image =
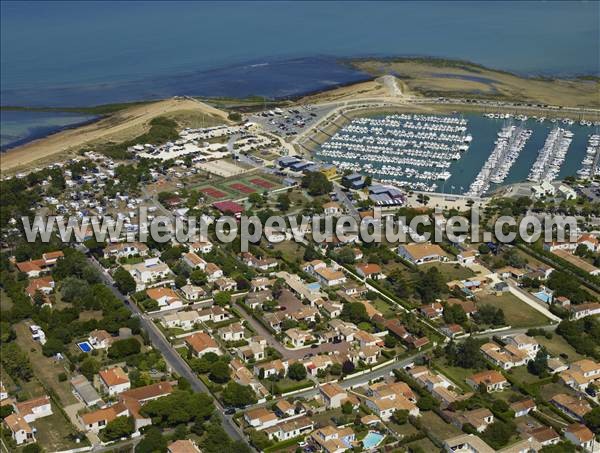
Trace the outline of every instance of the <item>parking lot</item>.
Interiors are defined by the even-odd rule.
[[[253,115],[248,118],[249,121],[259,124],[267,131],[283,136],[290,137],[296,135],[312,125],[320,119],[330,111],[332,107],[320,107],[312,105],[305,105],[287,109],[282,109],[278,108],[271,110],[261,112]]]

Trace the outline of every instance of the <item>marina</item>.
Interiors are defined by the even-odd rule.
[[[472,137],[467,131],[467,120],[454,116],[434,116],[399,114],[380,117],[355,119],[340,130],[317,150],[316,157],[334,164],[342,170],[349,170],[369,175],[382,182],[411,187],[423,191],[435,191],[440,181],[448,180],[451,176],[449,169],[453,161],[459,161],[468,150]]]
[[[571,131],[558,127],[554,127],[550,132],[543,146],[540,150],[538,156],[531,169],[528,178],[529,181],[538,183],[544,180],[548,182],[554,181],[558,175],[572,141],[573,134]]]
[[[600,170],[599,166],[600,162],[600,134],[596,133],[589,136],[588,145],[586,149],[586,154],[581,167],[577,172],[578,176],[585,178],[591,178],[600,175]]]
[[[555,179],[578,175],[588,154],[598,141],[590,139],[595,127],[595,122],[495,113],[467,113],[462,115],[423,115],[399,114],[354,119],[316,149],[315,159],[336,165],[341,170],[349,169],[384,183],[391,184],[411,190],[471,196],[482,196],[504,185],[525,181],[546,171]],[[540,151],[552,148],[552,159]],[[600,155],[595,154],[596,169],[599,165]],[[557,144],[555,149],[546,144],[548,140]],[[550,134],[556,129],[561,129],[561,133]]]

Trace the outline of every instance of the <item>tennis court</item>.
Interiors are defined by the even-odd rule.
[[[223,192],[213,188],[203,188],[199,191],[206,195],[212,198],[222,198],[226,196],[227,194]]]
[[[275,187],[275,184],[272,183],[261,178],[253,178],[255,179],[250,179],[250,183],[251,183],[262,188],[269,189]]]
[[[239,192],[246,194],[250,194],[256,192],[256,190],[244,184],[238,183],[237,183],[230,185],[230,189],[231,188]]]

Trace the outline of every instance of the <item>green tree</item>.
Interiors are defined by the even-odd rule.
[[[136,291],[136,283],[134,279],[129,272],[124,269],[123,267],[119,267],[113,274],[113,278],[117,287],[121,293],[126,294],[130,294]]]
[[[393,348],[397,345],[397,341],[395,337],[393,335],[387,334],[384,338],[384,344],[386,348]]]
[[[0,354],[0,359],[7,373],[13,377],[28,381],[33,377],[33,373],[30,362],[26,353],[15,343],[11,343],[2,346],[2,354]]]
[[[50,337],[42,347],[42,352],[44,356],[49,357],[53,356],[64,351],[64,346],[63,342],[56,338]]]
[[[548,363],[547,358],[548,354],[547,349],[543,347],[538,350],[534,359],[528,362],[527,367],[528,371],[532,374],[542,377],[548,376]]]
[[[576,453],[576,449],[575,445],[568,441],[561,441],[560,443],[554,444],[544,446],[539,452],[542,453]]]
[[[307,374],[306,368],[303,364],[299,362],[296,362],[289,366],[288,371],[288,377],[293,380],[300,381],[306,378]]]
[[[231,302],[231,295],[230,293],[221,291],[214,295],[213,298],[214,302],[218,305],[222,307],[226,306],[227,305]]]
[[[515,431],[514,424],[505,422],[498,419],[496,419],[492,424],[488,425],[485,431],[481,435],[482,439],[486,441],[492,448],[499,449],[507,445]]]
[[[467,320],[467,316],[462,306],[458,305],[448,305],[444,306],[443,317],[446,323],[453,324],[464,324]]]
[[[368,321],[369,317],[367,313],[365,305],[359,302],[352,302],[344,304],[340,318],[346,321],[352,322],[356,324],[364,321]]]
[[[222,397],[225,404],[229,406],[240,407],[256,403],[258,401],[255,393],[250,386],[246,386],[233,382],[229,382],[222,392]]]
[[[170,394],[149,402],[143,405],[140,411],[145,416],[153,419],[154,426],[169,427],[173,427],[183,423],[197,422],[206,420],[214,413],[214,405],[209,395],[202,393],[195,393],[188,391],[177,390]]]
[[[110,441],[119,439],[123,437],[128,437],[134,432],[135,428],[134,421],[132,417],[120,416],[109,422],[106,426],[102,431],[102,437],[107,440]]]
[[[199,286],[203,285],[207,283],[207,276],[202,270],[198,269],[196,269],[191,273],[189,277],[190,281],[193,285]]]
[[[141,350],[141,344],[137,339],[132,337],[133,338],[127,338],[122,340],[118,340],[112,343],[111,347],[108,350],[108,357],[112,359],[121,359],[135,354],[139,354]]]
[[[589,412],[584,416],[585,423],[594,433],[599,434],[600,432],[600,407],[595,407]]]
[[[308,193],[313,196],[317,196],[326,194],[332,190],[333,185],[322,172],[307,172],[303,177],[301,182],[301,186],[307,189]]]
[[[436,403],[434,399],[429,395],[422,395],[417,402],[417,406],[420,410],[425,411],[427,411],[431,410],[435,407]]]
[[[80,365],[79,370],[88,380],[93,380],[94,375],[98,373],[101,367],[100,362],[93,357],[89,356],[82,361]]]
[[[230,372],[229,367],[226,363],[221,361],[216,361],[218,362],[213,363],[210,370],[209,378],[214,382],[222,384],[230,380]]]
[[[408,420],[409,412],[406,410],[395,410],[392,415],[392,420],[396,423],[400,425],[401,425],[405,424]]]
[[[136,445],[135,449],[135,453],[163,453],[167,452],[167,442],[158,428],[151,425],[145,432],[144,438]]]

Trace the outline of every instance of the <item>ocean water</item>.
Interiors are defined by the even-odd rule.
[[[86,123],[95,119],[95,116],[64,112],[44,112],[22,111],[10,111],[0,110],[0,152],[36,139],[41,138],[66,128]]]
[[[600,3],[596,2],[197,2],[22,2],[2,1],[0,5],[0,96],[2,105],[39,106],[82,106],[158,98],[176,95],[284,97],[363,79],[365,75],[337,62],[340,57],[418,55],[465,59],[496,68],[527,74],[555,74],[568,75],[599,72]],[[57,125],[65,119],[57,117]]]

